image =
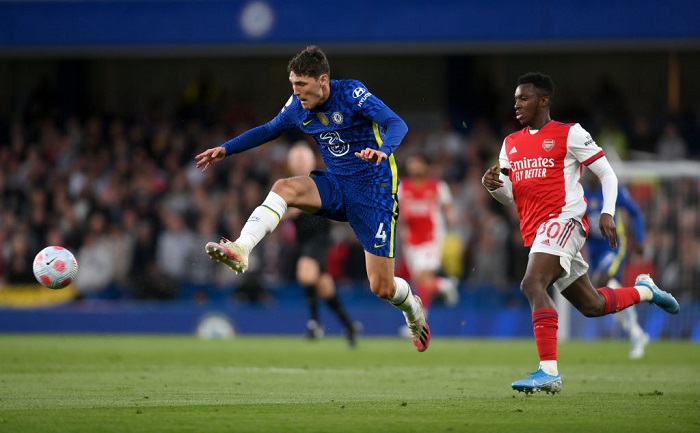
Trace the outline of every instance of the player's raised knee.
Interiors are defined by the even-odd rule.
[[[292,203],[302,196],[307,187],[297,178],[291,177],[293,178],[288,178],[278,179],[273,185],[270,191],[274,192],[280,196],[288,203]]]

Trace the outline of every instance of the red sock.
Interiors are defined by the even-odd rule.
[[[424,284],[416,284],[416,293],[421,299],[424,309],[429,309],[431,304],[432,298],[429,291]]]
[[[636,288],[632,287],[617,288],[615,289],[607,287],[597,289],[597,291],[602,294],[605,299],[605,310],[604,314],[608,314],[615,313],[640,302],[640,295]]]
[[[535,340],[539,355],[540,361],[557,360],[557,341],[558,315],[557,311],[553,309],[541,309],[533,312],[532,317],[533,327]]]
[[[438,282],[437,278],[432,278],[429,283],[425,284],[417,284],[416,289],[417,289],[417,293],[421,299],[424,308],[429,309],[432,303],[432,299],[433,299],[437,290],[437,286]]]

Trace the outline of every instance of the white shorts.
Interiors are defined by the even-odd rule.
[[[556,290],[562,291],[587,272],[589,267],[580,252],[586,242],[586,234],[580,223],[574,219],[552,219],[542,224],[539,228],[529,253],[544,253],[559,256],[563,273],[553,284]]]
[[[407,267],[411,276],[414,276],[421,272],[426,271],[437,272],[441,266],[441,246],[439,242],[427,242],[417,245],[411,245],[405,244],[403,250]]]

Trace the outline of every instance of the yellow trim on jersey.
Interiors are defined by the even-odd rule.
[[[615,257],[608,270],[608,276],[613,277],[617,274],[621,266],[622,262],[627,256],[627,239],[625,233],[625,228],[623,218],[624,217],[620,216],[617,226],[619,244],[617,253]]]
[[[392,176],[392,194],[396,194],[398,190],[398,168],[394,154],[388,155],[388,161],[390,165]],[[383,141],[380,134],[379,125],[375,122],[373,122],[373,129],[375,138],[377,142],[379,148],[381,148],[383,144]]]
[[[392,194],[396,194],[398,191],[398,168],[394,154],[392,153],[388,158],[391,170],[392,182]]]
[[[392,195],[394,203],[392,211],[391,225],[390,232],[390,258],[395,258],[395,232],[397,220],[397,215],[398,201],[394,192]]]
[[[387,157],[391,169],[392,185],[392,193],[394,204],[392,211],[392,215],[390,233],[390,258],[395,258],[395,234],[397,219],[398,200],[395,198],[398,191],[398,168],[394,154],[393,153]],[[383,146],[383,141],[381,137],[379,126],[376,122],[373,122],[373,130],[375,138],[379,148]]]
[[[375,122],[373,122],[373,127],[374,135],[380,149],[383,144],[383,141],[380,134],[379,125]]]

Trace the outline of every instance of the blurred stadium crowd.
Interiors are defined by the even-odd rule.
[[[287,135],[258,148],[233,157],[204,174],[195,168],[194,155],[267,120],[249,107],[231,107],[224,113],[211,113],[206,106],[190,100],[170,115],[155,111],[134,119],[97,114],[81,117],[61,118],[45,108],[49,102],[40,98],[28,103],[23,117],[5,124],[0,141],[0,279],[7,285],[33,284],[32,258],[45,245],[64,245],[75,253],[81,269],[75,286],[84,297],[118,299],[235,299],[262,302],[269,296],[269,288],[293,281],[295,249],[293,223],[284,223],[253,251],[251,271],[239,277],[211,261],[204,252],[204,244],[223,236],[235,238],[250,212],[261,202],[274,181],[286,175],[286,151],[301,135]],[[460,279],[462,291],[486,287],[503,303],[519,302],[517,285],[524,271],[527,251],[523,248],[514,210],[494,202],[479,182],[486,167],[496,161],[504,135],[520,128],[508,112],[499,119],[474,119],[469,125],[449,126],[447,122],[438,130],[411,129],[397,153],[399,164],[412,151],[422,151],[431,157],[435,175],[445,179],[451,187],[460,221],[446,246],[445,272]],[[647,243],[643,257],[632,257],[631,269],[656,272],[664,289],[672,291],[681,302],[700,297],[700,292],[692,292],[692,282],[700,281],[700,185],[698,179],[631,184],[631,191],[647,214]],[[619,122],[602,121],[618,117],[578,112],[575,117],[555,116],[559,120],[580,121],[594,136],[597,142],[621,160],[638,159],[670,160],[699,159],[697,140],[700,135],[697,119],[679,121],[663,114],[652,117],[620,118]],[[342,282],[365,280],[363,252],[347,226],[339,223],[334,226],[334,247],[328,259],[328,270]]]

